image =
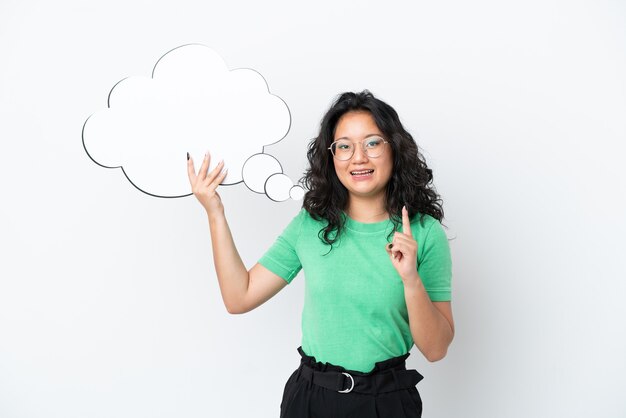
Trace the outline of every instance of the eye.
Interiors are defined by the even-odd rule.
[[[368,139],[365,144],[365,147],[369,149],[376,148],[379,146],[383,143],[383,139],[382,138],[374,137],[369,139]]]
[[[345,151],[350,150],[352,146],[352,144],[348,142],[342,142],[344,141],[335,143],[335,148],[336,150]]]

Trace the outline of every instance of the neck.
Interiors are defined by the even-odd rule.
[[[384,199],[378,199],[377,201],[373,201],[370,199],[365,199],[354,197],[350,197],[345,211],[350,218],[356,221],[366,223],[371,223],[383,221],[390,217],[385,208],[385,203]]]

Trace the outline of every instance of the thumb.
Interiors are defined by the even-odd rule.
[[[391,260],[394,261],[397,259],[398,253],[393,251],[393,245],[394,244],[390,243],[385,246],[386,251],[390,257]]]

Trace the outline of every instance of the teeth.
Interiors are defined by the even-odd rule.
[[[375,170],[373,170],[369,169],[371,170],[354,171],[351,172],[352,175],[367,174],[372,172]]]

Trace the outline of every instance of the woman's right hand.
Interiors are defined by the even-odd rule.
[[[208,169],[210,162],[210,156],[208,151],[196,176],[193,160],[190,156],[188,159],[187,166],[189,180],[192,188],[192,192],[206,210],[209,217],[218,214],[223,213],[224,209],[219,195],[216,190],[227,174],[227,169],[223,169],[224,164],[222,160],[209,174]]]

